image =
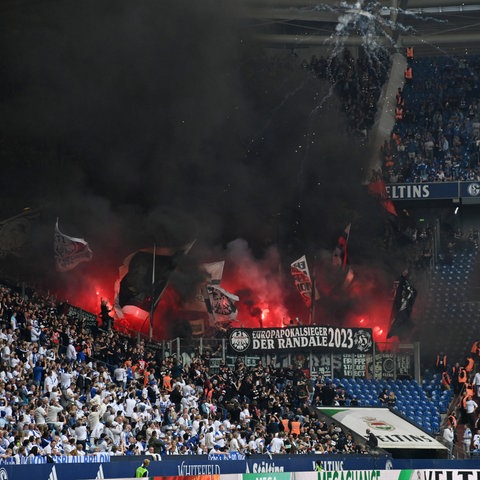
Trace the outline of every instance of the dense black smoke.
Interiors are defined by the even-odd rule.
[[[44,272],[53,266],[50,254],[54,221],[57,216],[66,234],[87,238],[97,261],[115,269],[127,253],[155,242],[174,245],[195,238],[197,254],[222,250],[230,241],[244,237],[258,258],[273,245],[279,245],[287,265],[295,256],[332,248],[346,224],[352,222],[351,251],[365,262],[382,261],[377,240],[385,233],[382,213],[362,187],[372,156],[355,135],[347,132],[347,116],[330,84],[301,67],[302,52],[269,51],[252,39],[252,24],[238,2],[190,1],[61,1],[10,2],[1,8],[0,27],[2,50],[0,101],[1,216],[6,219],[26,206],[43,209],[34,252],[36,260],[27,265]]]

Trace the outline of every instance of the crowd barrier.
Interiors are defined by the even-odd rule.
[[[253,455],[248,457],[237,455],[229,459],[223,459],[218,455],[197,455],[193,456],[163,456],[161,461],[151,461],[149,468],[149,475],[155,477],[160,476],[179,477],[206,475],[245,474],[260,475],[261,478],[270,478],[272,474],[300,471],[315,471],[316,463],[320,459],[322,469],[326,471],[357,470],[383,470],[391,468],[391,458],[387,455],[370,456],[366,455],[274,455],[270,457],[263,455]],[[0,480],[47,480],[102,479],[127,478],[135,475],[135,471],[145,457],[117,456],[104,456],[95,463],[90,458],[76,456],[75,460],[80,459],[81,463],[70,463],[71,457],[63,456],[55,458],[55,463],[30,464],[22,465],[1,465],[0,470]]]
[[[196,480],[480,480],[480,459],[462,460],[396,460],[387,455],[372,456],[368,455],[278,455],[271,458],[260,457],[231,460],[220,460],[203,456],[173,456],[165,457],[160,461],[152,461],[148,468],[150,478],[167,479]],[[111,457],[109,461],[77,463],[55,463],[0,466],[0,480],[77,480],[124,479],[133,478],[144,457]],[[402,470],[402,464],[410,467]]]

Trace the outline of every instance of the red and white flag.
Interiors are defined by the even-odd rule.
[[[84,239],[72,237],[64,234],[59,230],[58,219],[57,219],[55,228],[54,241],[54,253],[56,269],[60,272],[66,272],[74,269],[79,263],[91,261],[93,257],[93,253],[88,244]]]
[[[312,298],[312,281],[310,275],[308,266],[305,254],[302,257],[291,263],[291,275],[292,275],[297,289],[308,308],[311,306]]]

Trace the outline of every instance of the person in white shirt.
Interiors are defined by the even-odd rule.
[[[240,448],[240,451],[244,452],[246,450],[247,444],[246,438],[242,437],[241,433],[237,431],[238,435],[237,440],[239,444]]]
[[[77,353],[74,345],[72,341],[70,341],[68,347],[67,345],[67,350],[66,354],[67,360],[71,363],[72,363],[76,360],[77,356]]]
[[[71,386],[73,376],[70,369],[65,369],[67,370],[62,371],[60,375],[60,385],[61,389],[65,390]]]
[[[238,440],[239,438],[239,433],[235,432],[230,440],[228,447],[229,452],[241,452],[243,451]]]
[[[471,454],[471,453],[472,432],[469,426],[466,426],[463,436],[463,448],[464,458],[470,458]]]
[[[229,418],[227,417],[223,422],[223,424],[226,430],[229,431],[235,426],[232,427],[232,424]]]
[[[135,407],[137,402],[136,401],[133,393],[130,393],[124,403],[125,407],[125,417],[129,419],[132,417],[134,410]]]
[[[113,373],[114,379],[116,384],[124,389],[126,388],[127,378],[127,373],[126,369],[122,366],[120,366],[115,369]]]
[[[476,417],[476,411],[478,407],[478,405],[473,399],[471,395],[467,398],[465,405],[466,416],[467,415],[469,422],[469,426],[474,429]]]
[[[473,437],[472,445],[474,450],[479,451],[480,449],[480,430],[477,430]]]
[[[223,424],[221,424],[218,429],[214,434],[214,443],[222,449],[225,445],[226,432],[225,432]]]
[[[240,419],[240,423],[246,422],[247,427],[248,426],[250,422],[251,416],[249,410],[248,405],[245,405],[244,409],[240,412],[239,419]]]
[[[189,414],[186,412],[185,411],[177,420],[177,424],[184,427],[190,427],[192,423]]]
[[[122,421],[118,422],[119,421],[114,420],[111,425],[110,427],[110,431],[113,438],[112,438],[114,445],[120,446],[121,442],[121,434],[123,430],[123,423]]]
[[[76,445],[74,437],[70,438],[68,442],[64,444],[64,451],[67,455],[71,453],[75,450],[76,450]]]
[[[58,414],[63,411],[63,407],[59,405],[57,399],[52,399],[46,413],[46,423],[50,426],[55,428],[59,433],[63,427],[63,422],[58,421]]]
[[[100,409],[98,405],[93,405],[87,419],[88,430],[93,431],[99,422],[105,412],[105,409]]]
[[[196,414],[192,423],[192,434],[202,433],[200,430],[200,423],[202,419],[200,415],[198,413],[197,416]]]
[[[205,435],[205,444],[208,451],[210,451],[213,447],[215,442],[215,438],[214,434],[213,427],[209,427],[209,428],[206,434]]]
[[[4,344],[1,351],[1,357],[4,359],[10,358],[11,350],[8,344]]]
[[[82,418],[76,423],[74,432],[76,438],[77,444],[82,444],[85,449],[88,438],[88,434],[86,422],[86,419]]]
[[[75,395],[71,387],[70,387],[63,391],[63,400],[69,405],[74,403]]]
[[[251,454],[259,452],[258,451],[258,446],[255,440],[255,436],[253,435],[251,435],[249,441],[247,445],[248,452]]]
[[[474,377],[472,384],[476,389],[476,395],[479,399],[480,397],[480,372],[477,372]]]
[[[450,425],[444,429],[443,434],[443,438],[444,442],[448,449],[448,458],[452,459],[453,457],[454,432],[453,429],[451,425]]]
[[[187,397],[191,396],[195,394],[195,390],[194,386],[191,383],[183,385],[182,390],[182,392],[183,396]]]
[[[47,444],[44,448],[44,452],[47,456],[48,455],[60,454],[60,452],[58,450],[57,444],[57,440],[56,439],[52,439],[50,443]]]
[[[285,451],[283,437],[283,432],[280,432],[280,434],[275,434],[275,435],[272,439],[269,446],[270,448],[270,453],[274,454],[278,454],[286,452]]]
[[[41,334],[41,329],[34,325],[30,331],[30,338],[31,342],[38,342]]]
[[[58,386],[58,381],[56,376],[53,371],[54,370],[50,370],[47,374],[47,375],[44,382],[44,393],[51,393],[54,387]]]
[[[38,404],[37,408],[34,411],[34,415],[35,423],[38,425],[42,425],[46,423],[46,418],[48,406],[48,400],[47,398],[43,398]]]
[[[101,436],[104,432],[105,427],[103,423],[99,422],[95,426],[91,431],[90,438],[90,445],[96,445]]]

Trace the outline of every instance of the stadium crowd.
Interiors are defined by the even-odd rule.
[[[479,108],[480,86],[478,82],[480,70],[480,56],[470,56],[465,58],[442,57],[410,59],[408,65],[411,76],[402,87],[398,88],[396,96],[395,124],[390,139],[384,142],[381,151],[383,165],[382,170],[385,181],[391,183],[409,183],[457,181],[480,181],[480,115]]]
[[[355,442],[351,433],[334,424],[328,426],[315,415],[312,405],[343,405],[346,401],[344,390],[318,377],[314,386],[302,370],[294,367],[276,369],[260,364],[247,368],[240,357],[232,369],[223,364],[218,371],[210,371],[211,351],[195,356],[188,366],[174,356],[165,356],[145,342],[127,337],[113,329],[87,328],[85,324],[68,315],[62,305],[36,294],[26,295],[6,286],[0,286],[0,358],[0,461],[5,463],[33,463],[43,456],[50,462],[58,455],[93,455],[103,453],[114,455],[151,455],[155,458],[165,455],[252,453],[365,453],[369,447],[363,442]]]
[[[451,458],[460,457],[469,458],[480,453],[480,417],[479,413],[480,387],[480,372],[474,367],[480,356],[480,341],[475,341],[463,362],[456,362],[452,365],[448,364],[446,355],[442,352],[436,358],[435,367],[437,371],[441,373],[441,382],[443,390],[453,390],[455,398],[450,407],[449,413],[446,418],[446,424],[442,433],[443,439],[448,448]]]
[[[391,62],[386,52],[379,52],[376,58],[369,57],[361,48],[356,59],[349,49],[344,49],[341,55],[336,55],[329,58],[313,55],[308,63],[305,59],[302,63],[303,68],[312,72],[317,78],[327,80],[333,85],[341,103],[341,108],[347,118],[347,128],[350,135],[358,135],[366,138],[374,123],[377,110],[377,103],[381,93],[382,86],[386,79]]]

